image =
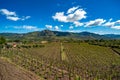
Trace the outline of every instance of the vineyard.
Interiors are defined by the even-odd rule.
[[[16,64],[38,75],[44,79],[45,80],[119,80],[120,78],[120,57],[115,51],[108,47],[99,46],[95,45],[91,45],[87,43],[76,43],[72,42],[68,43],[52,42],[51,43],[47,43],[42,47],[36,47],[24,48],[22,47],[16,48],[2,49],[0,55],[1,57],[5,57],[7,58]],[[120,49],[116,49],[117,52],[120,52]]]

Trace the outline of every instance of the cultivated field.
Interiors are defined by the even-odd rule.
[[[115,51],[108,47],[104,47],[95,45],[91,45],[87,43],[72,43],[74,42],[67,43],[53,42],[51,43],[41,44],[45,46],[41,47],[30,47],[24,48],[20,47],[18,48],[2,49],[0,56],[3,57],[9,58],[11,61],[20,66],[38,75],[42,78],[46,80],[101,80],[119,80],[120,78],[120,55],[115,52],[117,51]],[[119,49],[115,49],[118,51],[116,52],[120,52],[120,50]]]
[[[7,59],[2,57],[1,59],[0,57],[0,80],[22,80],[20,79],[25,80],[43,80],[43,79],[37,76],[29,71],[26,70],[12,63]]]

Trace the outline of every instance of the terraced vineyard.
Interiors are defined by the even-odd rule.
[[[3,49],[1,54],[0,55],[2,57],[6,57],[10,59],[11,61],[24,68],[35,73],[44,79],[49,80],[100,80],[98,79],[107,80],[119,80],[120,78],[120,56],[117,54],[111,49],[106,47],[102,47],[93,45],[90,45],[86,43],[79,43],[81,44],[75,43],[66,43],[55,42],[51,43],[44,44],[45,46],[46,47],[36,48],[19,48]]]
[[[76,43],[66,43],[68,44],[64,44],[66,48],[67,55],[69,56],[69,60],[71,65],[72,66],[76,68],[75,71],[75,73],[79,75],[84,77],[84,78],[93,80],[94,78],[98,79],[113,80],[119,80],[120,78],[120,56],[119,56],[109,48],[97,46],[86,44],[88,43],[82,43],[79,45]]]

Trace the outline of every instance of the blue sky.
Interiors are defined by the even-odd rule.
[[[35,31],[40,31],[46,29],[61,31],[78,32],[87,31],[100,34],[120,34],[120,0],[0,0],[0,33],[5,32],[19,33],[23,33]]]

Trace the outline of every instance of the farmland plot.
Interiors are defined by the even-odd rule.
[[[120,78],[120,56],[116,54],[113,53],[115,52],[111,49],[106,47],[102,47],[93,45],[90,45],[86,43],[79,43],[81,44],[75,43],[64,43],[55,42],[51,43],[44,44],[45,46],[46,47],[36,48],[24,48],[16,49],[18,48],[12,49],[10,49],[2,50],[2,54],[1,52],[0,56],[9,58],[12,61],[18,65],[25,68],[26,69],[35,73],[44,79],[51,80],[91,80],[97,80],[101,79],[108,80],[119,80]]]

